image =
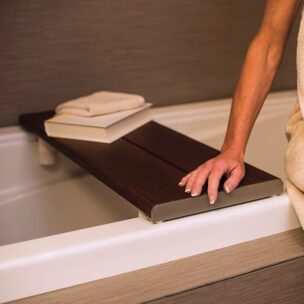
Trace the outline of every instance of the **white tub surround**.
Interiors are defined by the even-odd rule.
[[[0,238],[5,245],[0,246],[0,302],[5,302],[91,281],[147,267],[286,231],[300,226],[296,216],[286,194],[253,202],[178,219],[155,225],[141,217],[137,217],[137,211],[126,201],[92,177],[85,175],[83,171],[60,155],[58,164],[52,168],[38,165],[35,138],[26,134],[17,127],[12,127],[0,130],[0,164],[3,172],[0,176],[0,216],[11,219],[0,223]],[[246,161],[284,179],[282,154],[283,156],[286,142],[283,133],[283,128],[296,96],[294,92],[275,93],[269,97],[253,131],[247,150]],[[224,136],[230,105],[230,100],[220,100],[154,109],[154,119],[158,122],[219,149]],[[273,141],[269,141],[270,135]]]

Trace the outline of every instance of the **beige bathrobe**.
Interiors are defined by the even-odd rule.
[[[304,230],[304,119],[303,121],[304,113],[304,24],[303,11],[298,35],[297,54],[297,100],[291,113],[290,113],[286,127],[286,137],[288,141],[288,146],[285,155],[285,168],[286,178],[284,182],[285,188],[289,197],[290,201],[293,205]]]

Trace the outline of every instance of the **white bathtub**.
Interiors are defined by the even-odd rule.
[[[36,160],[36,139],[16,127],[0,128],[0,302],[10,301],[119,274],[247,241],[293,229],[300,226],[293,209],[287,198],[286,194],[245,204],[174,220],[155,225],[138,215],[137,211],[130,204],[107,187],[92,177],[85,174],[82,170],[60,155],[58,165],[54,168],[41,167]],[[284,132],[287,116],[291,110],[296,98],[294,91],[271,94],[260,115],[249,142],[246,157],[246,161],[284,179],[283,160],[286,143]],[[219,149],[222,143],[228,119],[230,99],[158,108],[153,110],[154,120]]]

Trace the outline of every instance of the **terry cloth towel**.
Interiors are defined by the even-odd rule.
[[[141,106],[145,103],[145,99],[139,95],[125,93],[102,91],[100,91],[87,96],[81,97],[73,100],[67,101],[61,104],[56,107],[56,113],[60,114],[64,113],[73,115],[90,117],[100,115],[121,111],[133,109]]]
[[[292,111],[289,116],[286,127],[285,134],[288,141],[288,145],[286,150],[284,163],[286,176],[285,183],[285,187],[289,198],[294,207],[303,229],[304,229],[304,119],[303,121],[304,113],[304,27],[303,10],[302,14],[298,36],[297,47],[297,100]]]

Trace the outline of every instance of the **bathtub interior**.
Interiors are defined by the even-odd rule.
[[[17,128],[10,128],[9,133],[18,135],[15,141],[0,143],[1,165],[5,174],[1,174],[0,207],[0,245],[4,245],[76,230],[130,219],[138,216],[138,211],[128,202],[108,187],[84,171],[58,152],[56,166],[46,167],[39,164],[37,158],[37,138],[25,134]]]
[[[4,172],[0,176],[0,245],[4,245],[62,233],[131,219],[138,217],[138,211],[128,202],[99,181],[87,174],[76,165],[59,153],[56,165],[52,167],[44,167],[39,164],[37,158],[37,138],[27,134],[17,127],[11,127],[0,130],[0,166]],[[246,161],[279,177],[284,178],[283,159],[287,142],[284,136],[284,127],[294,99],[294,93],[283,93],[278,97],[274,96],[271,101],[263,110],[254,128],[248,144],[246,155]],[[154,120],[193,138],[219,149],[222,143],[227,125],[230,106],[230,100],[223,100],[154,109]]]
[[[136,217],[138,212],[134,207],[103,184],[94,178],[88,175],[83,175],[52,184],[50,185],[29,191],[25,194],[8,199],[0,207],[0,245],[9,244],[71,231],[120,221]]]

